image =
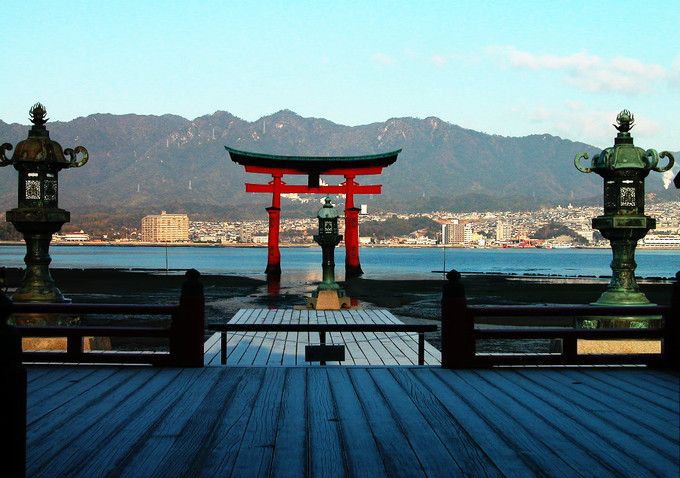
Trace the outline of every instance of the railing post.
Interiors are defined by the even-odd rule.
[[[203,285],[200,280],[200,273],[194,269],[188,269],[185,275],[185,281],[182,287],[179,303],[179,312],[172,319],[170,343],[170,351],[173,365],[181,367],[203,367],[204,363],[203,353],[205,328],[204,298]]]
[[[3,436],[5,445],[0,446],[0,461],[2,468],[7,474],[2,476],[25,477],[26,447],[27,384],[26,371],[22,364],[22,354],[21,337],[14,327],[7,323],[11,311],[12,303],[2,291],[0,292],[0,432]]]
[[[228,344],[227,337],[227,332],[223,331],[221,332],[220,333],[220,357],[221,365],[226,365],[227,363],[228,352],[227,348]]]
[[[670,304],[670,310],[663,318],[664,336],[662,344],[662,362],[664,367],[669,367],[677,369],[680,368],[680,271],[678,271],[673,286]]]
[[[461,281],[461,275],[457,270],[452,270],[447,273],[447,281],[443,288],[441,304],[441,330],[442,368],[468,368],[474,366],[475,353],[474,318],[468,310],[464,287]]]

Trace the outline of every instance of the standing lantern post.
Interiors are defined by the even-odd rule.
[[[322,247],[322,280],[313,295],[310,304],[314,309],[331,310],[338,310],[343,307],[349,307],[349,299],[335,281],[335,265],[334,256],[335,248],[343,238],[338,229],[338,211],[333,207],[330,197],[324,198],[324,204],[317,214],[318,222],[318,234],[313,236],[314,240]]]
[[[53,234],[60,230],[63,224],[70,220],[70,212],[58,207],[58,172],[63,169],[83,166],[88,160],[88,153],[85,147],[79,146],[63,150],[60,144],[50,139],[48,131],[45,126],[47,120],[45,107],[38,102],[30,110],[30,117],[33,124],[26,139],[18,143],[12,158],[7,158],[5,152],[12,150],[12,145],[5,143],[0,146],[0,166],[13,165],[18,172],[18,207],[6,212],[6,218],[23,236],[26,243],[27,252],[25,257],[26,269],[22,284],[12,296],[13,301],[26,302],[62,302],[66,300],[56,286],[49,271],[50,258],[49,247]],[[81,159],[76,159],[80,153]]]
[[[650,303],[644,294],[640,291],[635,278],[635,250],[638,241],[644,237],[649,230],[656,228],[656,220],[644,214],[645,198],[644,181],[650,171],[665,172],[672,168],[674,161],[672,154],[666,150],[659,153],[652,149],[646,150],[634,146],[630,131],[634,124],[634,116],[627,110],[622,110],[616,118],[618,133],[613,147],[607,148],[592,158],[590,167],[586,167],[581,163],[581,159],[588,159],[588,153],[579,153],[574,160],[575,168],[584,173],[594,172],[604,179],[604,214],[592,219],[592,227],[600,231],[604,238],[610,241],[613,254],[611,265],[612,277],[607,289],[596,302],[597,305],[646,305]],[[659,167],[660,158],[667,158],[667,165]]]

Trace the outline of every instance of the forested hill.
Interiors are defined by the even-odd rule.
[[[176,212],[183,211],[202,217],[229,218],[263,215],[259,207],[269,200],[263,195],[247,195],[244,191],[245,172],[230,160],[223,146],[263,153],[325,155],[362,155],[402,149],[397,162],[385,170],[382,176],[359,178],[364,183],[380,182],[384,185],[382,195],[359,201],[370,203],[372,210],[388,209],[395,211],[514,209],[537,207],[543,204],[574,203],[601,195],[601,179],[595,175],[582,175],[573,166],[574,155],[581,151],[596,152],[592,146],[545,134],[522,137],[505,137],[477,132],[434,118],[395,118],[382,122],[352,127],[336,124],[325,119],[304,118],[286,109],[250,123],[223,111],[191,120],[171,115],[155,116],[96,114],[66,122],[48,122],[51,137],[66,147],[87,146],[91,159],[85,167],[60,173],[61,205],[77,215],[96,217],[115,215],[120,221],[164,210]],[[7,209],[16,205],[16,173],[6,168],[0,172],[0,207]],[[27,126],[0,122],[0,141],[15,144],[26,137]],[[660,190],[661,179],[648,179],[648,190]],[[252,177],[249,181],[267,180],[263,177]]]

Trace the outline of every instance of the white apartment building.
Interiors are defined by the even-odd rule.
[[[151,215],[145,216],[142,220],[141,228],[142,232],[142,241],[147,242],[185,242],[189,240],[189,217],[185,214],[169,214],[164,211],[159,215]]]
[[[510,224],[504,222],[498,221],[496,227],[496,241],[506,241],[512,239],[512,228]]]

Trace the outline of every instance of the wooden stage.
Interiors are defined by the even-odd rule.
[[[27,477],[219,477],[386,476],[631,477],[678,477],[680,469],[679,374],[643,368],[516,368],[452,371],[434,367],[209,367],[194,369],[99,366],[29,366],[28,452]]]
[[[241,366],[270,366],[319,365],[305,361],[305,345],[320,343],[319,333],[313,332],[228,332],[227,337],[227,364]],[[342,362],[328,362],[335,365],[418,365],[418,333],[396,332],[379,333],[373,332],[328,332],[326,339],[327,344],[345,344],[346,360]],[[400,324],[403,323],[387,310],[377,309],[367,309],[328,311],[281,309],[240,309],[229,322],[236,324]],[[220,365],[220,333],[215,333],[205,342],[205,366]],[[425,341],[424,364],[429,365],[441,365],[441,352]]]

